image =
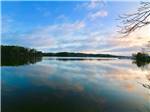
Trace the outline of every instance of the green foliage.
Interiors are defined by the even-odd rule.
[[[145,66],[145,65],[150,63],[150,56],[148,54],[139,52],[136,54],[134,54],[132,55],[134,60],[135,60],[134,63],[136,63],[138,67],[140,67]]]
[[[1,65],[19,65],[24,64],[33,63],[40,59],[41,55],[42,57],[42,52],[38,51],[34,50],[36,49],[31,49],[18,46],[3,46],[2,44],[1,49]]]
[[[43,53],[43,56],[50,56],[63,57],[112,57],[123,58],[123,56],[118,56],[106,54],[90,54],[80,53],[66,52],[59,52],[57,53]]]
[[[1,62],[2,66],[5,65],[15,65],[13,66],[19,65],[31,63],[35,63],[37,61],[41,60],[42,56],[47,56],[64,57],[99,57],[116,58],[127,58],[129,57],[122,56],[118,56],[107,54],[89,54],[81,53],[65,52],[49,53],[43,53],[34,49],[24,48],[26,47],[14,46],[7,46],[1,45]]]
[[[133,54],[133,58],[136,60],[142,61],[145,62],[150,62],[150,56],[148,54],[139,52],[137,54]]]

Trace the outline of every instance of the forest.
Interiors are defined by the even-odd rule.
[[[120,56],[108,54],[89,54],[81,53],[67,52],[63,52],[51,53],[53,52],[43,53],[42,51],[38,51],[35,49],[27,48],[19,46],[15,46],[1,45],[1,65],[18,65],[23,64],[34,63],[41,60],[43,56],[54,57],[102,57],[111,58],[128,59],[133,59],[135,63],[139,65],[140,66],[150,63],[150,56],[148,54],[140,52],[136,53],[131,56]]]

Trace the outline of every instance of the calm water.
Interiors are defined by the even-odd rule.
[[[2,112],[150,112],[150,89],[143,85],[144,84],[146,85],[150,83],[150,67],[148,64],[146,67],[138,68],[135,63],[133,65],[131,60],[107,59],[97,59],[99,60],[92,59],[88,60],[73,59],[69,60],[65,59],[43,58],[43,60],[34,64],[27,65],[13,66],[1,66],[2,73],[1,77],[2,91]]]

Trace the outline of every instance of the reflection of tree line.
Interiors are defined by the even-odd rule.
[[[18,46],[3,46],[2,44],[1,49],[1,65],[4,66],[15,66],[19,65],[30,64],[30,63],[32,64],[36,62],[41,60],[42,56],[42,52],[36,51],[35,49],[31,49]]]
[[[133,32],[136,30],[148,25],[150,25],[150,2],[142,2],[141,1],[140,6],[136,11],[136,12],[131,13],[127,14],[124,14],[120,16],[119,17],[120,21],[121,20],[122,25],[118,25],[120,26],[120,30],[119,32],[124,35],[123,36],[127,37],[128,36]],[[139,52],[139,53],[133,55],[133,59],[134,59],[133,63],[134,63],[139,67],[143,69],[143,68],[150,63],[150,56],[147,54],[143,52]],[[145,84],[140,84],[144,87],[150,89],[150,83],[149,85]],[[147,46],[146,44],[146,48],[149,52],[150,45],[150,42],[149,40]]]
[[[140,52],[136,53],[138,54],[133,54],[133,59],[134,59],[133,63],[134,63],[139,67],[143,69],[150,63],[150,56],[147,54],[143,52],[142,53]],[[150,89],[150,84],[142,83],[139,82],[139,84],[140,84],[145,88]],[[150,81],[149,77],[147,76],[148,81]]]
[[[57,60],[66,61],[72,61],[79,60],[77,61],[88,60],[95,60],[95,58],[91,59],[86,57],[107,57],[111,59],[112,58],[126,58],[124,57],[116,56],[104,54],[103,55],[99,54],[92,54],[74,53],[69,53],[65,52],[57,53],[43,53],[34,49],[32,49],[16,46],[3,46],[2,44],[1,49],[1,65],[4,66],[16,66],[28,64],[32,64],[42,60],[42,56],[48,56],[65,57],[78,57],[78,58],[58,58]],[[133,63],[137,65],[138,67],[143,68],[150,63],[150,56],[148,54],[139,52],[139,53],[133,55]],[[139,83],[144,87],[150,89],[150,85],[148,84]],[[101,59],[96,59],[97,61],[101,61]],[[84,58],[79,58],[80,57],[82,57]],[[109,59],[105,59],[108,60],[110,60]]]
[[[139,67],[143,67],[149,64],[150,62],[150,56],[147,54],[143,52],[144,53],[138,52],[137,54],[133,54],[133,59],[134,59],[133,63],[134,63]]]

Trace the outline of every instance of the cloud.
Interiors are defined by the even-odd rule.
[[[68,20],[68,17],[63,14],[56,17],[58,18],[56,19],[60,20],[64,20],[64,21]]]
[[[11,31],[12,31],[12,29],[13,25],[12,25],[14,21],[11,17],[10,19],[9,16],[4,16],[3,14],[2,19],[2,33],[7,33]]]
[[[11,37],[9,36],[1,40],[12,40],[13,42],[13,44],[26,46],[29,47],[33,47],[40,50],[47,51],[57,52],[62,51],[80,52],[89,53],[105,53],[120,55],[130,55],[134,52],[139,51],[144,43],[149,40],[148,36],[149,34],[145,33],[148,32],[149,31],[143,30],[146,31],[146,32],[142,32],[143,31],[131,35],[133,36],[129,38],[121,38],[117,37],[115,33],[112,31],[111,33],[104,30],[95,29],[91,29],[92,26],[90,27],[86,25],[85,21],[74,21],[76,22],[68,23],[70,22],[55,24],[48,25],[46,26],[42,26],[31,31],[23,34],[21,33],[17,35],[12,35],[10,36],[15,37],[13,41]],[[144,38],[140,38],[136,36],[144,36]]]
[[[64,23],[51,25],[43,26],[40,27],[32,30],[32,31],[24,33],[25,34],[20,33],[17,35],[11,35],[12,37],[16,37],[13,40],[13,44],[27,46],[32,47],[43,48],[50,47],[50,48],[55,46],[59,46],[60,42],[63,40],[71,40],[73,36],[75,38],[79,37],[76,35],[81,32],[79,31],[81,30],[85,27],[85,23],[81,21],[77,21],[73,23]],[[6,39],[11,41],[12,39],[11,37],[7,35],[7,36],[3,41]],[[64,43],[66,42],[63,42],[60,44]]]
[[[108,14],[109,13],[105,10],[102,10],[98,11],[94,13],[89,13],[88,17],[92,20],[94,20],[98,18],[107,16]]]
[[[8,44],[12,44],[10,43],[13,42],[13,44],[26,46],[29,47],[33,47],[40,50],[47,51],[57,52],[62,51],[81,52],[88,53],[105,53],[120,55],[130,55],[134,52],[140,51],[140,50],[144,44],[148,41],[150,36],[148,32],[149,32],[149,26],[148,26],[141,30],[134,33],[127,38],[121,38],[117,37],[116,33],[113,33],[116,31],[113,31],[109,32],[104,30],[99,30],[99,28],[104,29],[102,25],[97,28],[94,27],[96,26],[88,26],[85,21],[76,21],[74,22],[66,22],[48,25],[39,27],[40,28],[35,28],[28,32],[23,33],[19,32],[16,36],[15,32],[14,34],[10,33],[6,35],[5,34],[6,38],[2,38],[2,42],[7,40]],[[12,25],[12,22],[11,24],[8,25]]]
[[[105,5],[103,1],[101,0],[92,0],[88,2],[84,2],[77,5],[76,8],[78,10],[85,9],[83,10],[87,11],[87,13],[85,17],[84,16],[85,20],[89,21],[87,20],[91,19],[89,20],[95,20],[100,18],[101,17],[106,17],[108,15],[108,11],[105,9]]]
[[[101,4],[100,0],[96,1],[97,0],[92,0],[88,3],[86,3],[86,7],[89,9],[93,9],[97,7],[99,4],[100,2]]]
[[[114,31],[109,32],[105,34],[100,33],[100,31],[97,35],[97,38],[99,39],[99,41],[95,39],[95,43],[93,43],[93,47],[89,48],[90,49],[85,49],[82,51],[80,52],[89,53],[104,53],[119,55],[124,55],[128,56],[133,54],[134,53],[138,52],[142,50],[142,48],[146,48],[144,46],[146,45],[149,40],[150,42],[150,36],[149,32],[150,30],[150,26],[147,26],[143,28],[132,33],[129,37],[121,38],[119,34],[118,34],[114,32],[118,30],[113,29]],[[148,47],[147,49],[143,49],[146,51],[150,50],[149,49]],[[99,38],[98,37],[100,37],[101,35],[101,38]],[[92,36],[91,37],[92,39]],[[97,47],[94,47],[95,46]]]
[[[68,16],[63,14],[57,15],[55,23],[47,23],[47,25],[43,25],[37,28],[38,27],[33,27],[30,30],[28,25],[22,26],[23,27],[18,26],[19,22],[14,21],[12,18],[8,17],[3,19],[2,24],[3,35],[2,36],[2,43],[12,44],[24,46],[37,48],[37,49],[49,52],[69,51],[74,52],[95,53],[106,53],[120,55],[130,55],[134,52],[138,51],[145,45],[147,41],[150,41],[150,36],[149,31],[150,33],[150,27],[146,27],[130,35],[130,37],[124,38],[120,38],[119,39],[118,34],[114,33],[118,30],[113,27],[113,25],[108,26],[108,24],[102,23],[102,22],[98,20],[103,17],[109,16],[108,14],[109,12],[105,9],[106,8],[101,6],[99,2],[95,1],[90,1],[92,2],[80,2],[80,6],[84,7],[85,15],[83,18],[76,18],[72,20]],[[38,8],[39,12],[42,11],[47,11],[46,9],[42,9]],[[25,28],[28,32],[22,32]],[[62,20],[61,22],[59,21]]]
[[[52,15],[50,11],[47,10],[47,7],[41,7],[37,6],[36,9],[38,12],[39,13],[44,17],[51,17],[51,15]]]
[[[87,8],[92,9],[99,7],[104,5],[104,4],[103,0],[90,0],[92,1],[87,4]]]
[[[103,1],[104,0],[90,0],[92,1],[87,1],[79,4],[74,8],[77,10],[84,9],[82,8],[89,10],[93,10],[104,6],[105,5]]]

